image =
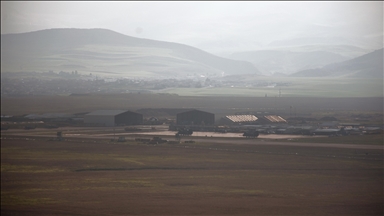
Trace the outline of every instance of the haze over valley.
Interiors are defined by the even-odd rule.
[[[194,215],[202,216],[259,215],[383,216],[384,136],[383,1],[1,1],[1,215],[53,216],[58,215]]]
[[[6,34],[1,36],[2,46],[2,72],[40,71],[38,72],[76,70],[88,73],[113,76],[147,78],[153,76],[167,78],[205,77],[221,77],[229,75],[290,75],[300,71],[321,68],[336,63],[348,64],[347,60],[359,57],[374,51],[349,45],[330,45],[324,46],[318,45],[294,47],[277,50],[263,50],[234,53],[224,58],[215,55],[193,47],[181,44],[137,38],[125,35],[106,29],[51,29],[34,32],[15,34]],[[383,54],[381,49],[381,54],[377,51],[376,56],[366,57],[366,61],[371,61],[378,71]],[[357,69],[362,67],[356,62]],[[319,76],[328,76],[333,74],[324,74]],[[376,71],[376,76],[381,74]]]
[[[348,45],[303,46],[278,50],[263,50],[248,52],[234,53],[226,58],[183,44],[139,38],[121,34],[107,29],[70,29],[50,29],[24,33],[1,35],[2,95],[23,94],[61,94],[84,93],[124,93],[131,92],[164,93],[187,95],[220,95],[225,94],[234,95],[265,96],[263,95],[281,96],[281,87],[285,96],[306,96],[311,95],[324,96],[333,91],[332,96],[382,96],[383,56],[383,48],[373,51]],[[346,89],[341,91],[340,84]],[[66,80],[65,84],[59,80]],[[362,93],[359,89],[365,89]]]

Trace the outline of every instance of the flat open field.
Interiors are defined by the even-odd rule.
[[[104,109],[121,109],[133,111],[144,108],[194,108],[214,113],[216,116],[233,114],[237,112],[257,111],[264,112],[277,113],[287,117],[309,115],[317,113],[321,113],[322,117],[329,115],[337,115],[338,118],[342,115],[365,113],[377,113],[381,114],[377,118],[380,123],[383,119],[383,97],[329,98],[301,97],[249,97],[209,96],[201,97],[154,94],[92,94],[88,95],[66,96],[31,96],[9,97],[1,97],[1,115],[19,115],[35,113],[47,113],[52,112],[75,113],[90,112],[95,110]]]
[[[104,139],[80,139],[69,141],[49,141],[43,137],[31,137],[27,138],[2,136],[1,145],[1,215],[8,215],[383,215],[383,149],[320,147],[278,145],[278,140],[273,146],[258,140],[255,144],[227,143],[220,143],[201,141],[191,144],[169,144],[155,145],[141,144],[130,141],[122,143],[114,143]]]
[[[267,94],[270,97],[279,97],[279,89],[284,97],[383,97],[383,79],[360,79],[338,78],[321,78],[281,77],[258,77],[253,78],[251,77],[243,78],[237,77],[236,81],[242,81],[250,84],[250,80],[254,79],[255,82],[266,81],[270,83],[278,82],[289,83],[289,86],[263,87],[249,87],[241,86],[227,87],[222,87],[188,88],[169,88],[160,90],[157,92],[175,94],[186,96],[235,96],[262,97]]]

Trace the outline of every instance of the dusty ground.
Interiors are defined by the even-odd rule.
[[[296,146],[230,143],[218,143],[207,141],[191,144],[165,145],[151,145],[132,142],[114,143],[104,139],[80,139],[76,141],[49,141],[44,137],[38,136],[26,138],[6,136],[2,132],[1,149],[1,215],[8,215],[383,215],[383,149],[352,149],[348,148]]]

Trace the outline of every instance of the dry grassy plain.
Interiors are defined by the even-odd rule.
[[[24,135],[17,136],[18,128],[1,132],[1,215],[8,215],[280,215],[383,215],[383,187],[384,181],[382,135],[340,138],[310,138],[301,141],[275,140],[269,143],[257,138],[257,145],[229,139],[225,143],[196,139],[197,143],[152,145],[141,144],[130,141],[123,143],[112,143],[107,139],[73,139],[65,141],[48,141],[49,137],[54,137],[57,131],[52,131],[47,138],[42,136],[49,130],[41,128],[29,131],[21,130]],[[143,108],[195,108],[213,112],[216,116],[243,111],[264,111],[289,116],[292,112],[296,115],[313,117],[334,116],[341,120],[350,120],[355,115],[369,115],[369,124],[382,123],[383,113],[383,98],[322,98],[300,97],[283,98],[209,96],[199,97],[158,94],[117,94],[113,95],[44,96],[1,97],[1,115],[17,115],[54,112],[77,113],[88,112],[99,109],[124,109],[135,110]],[[306,144],[312,142],[325,142],[317,147]],[[347,144],[356,144],[362,147],[348,148]],[[344,143],[343,148],[329,143]],[[69,132],[64,130],[65,137],[69,136]],[[373,144],[375,148],[364,148]],[[24,133],[34,133],[30,137]]]
[[[322,117],[329,115],[335,115],[338,119],[353,114],[374,114],[380,123],[383,119],[383,97],[353,97],[333,98],[311,97],[271,97],[207,96],[203,97],[195,96],[182,96],[162,94],[92,94],[88,95],[66,96],[37,96],[1,97],[1,115],[21,115],[35,113],[47,113],[52,112],[75,113],[89,112],[100,109],[127,109],[133,111],[144,108],[192,108],[201,109],[213,113],[217,116],[223,115],[227,115],[238,112],[257,111],[275,113],[288,117],[296,115],[299,116],[318,115]]]
[[[293,146],[210,143],[149,145],[132,142],[120,143],[112,143],[107,140],[80,139],[76,141],[47,141],[47,138],[14,138],[2,136],[1,145],[1,215],[8,215],[239,215],[383,215],[383,150]]]

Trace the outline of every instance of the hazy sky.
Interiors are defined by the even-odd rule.
[[[367,2],[363,1],[359,2],[352,1],[330,2],[316,1],[305,2],[299,1],[295,2],[225,1],[221,2],[213,1],[209,2],[201,1],[192,2],[188,1],[170,2],[149,1],[105,2],[96,1],[74,2],[57,1],[53,2],[21,2],[1,1],[1,34],[27,32],[52,28],[105,28],[124,34],[136,37],[187,44],[211,52],[266,48],[272,42],[290,40],[300,38],[312,38],[311,41],[327,40],[336,43],[358,43],[381,48],[383,43],[383,1]]]

